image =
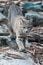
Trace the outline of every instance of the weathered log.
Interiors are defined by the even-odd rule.
[[[43,27],[33,27],[33,28],[29,34],[28,38],[30,42],[31,41],[34,42],[32,41],[36,42],[34,41],[38,42],[42,42],[41,41],[43,42]]]

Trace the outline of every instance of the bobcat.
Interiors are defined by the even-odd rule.
[[[16,15],[14,15],[14,12],[15,14],[17,13],[15,12],[14,11],[14,7],[13,9],[11,7],[8,14],[10,16],[8,17],[9,21],[8,19],[9,23],[8,26],[9,24],[10,28],[12,28],[14,33],[16,33],[16,42],[18,46],[20,51],[24,50],[25,49],[23,40],[24,40],[23,36],[25,36],[26,39],[28,33],[29,33],[32,26],[32,19],[28,20],[24,19],[26,18],[21,15],[22,14],[18,15],[20,14]],[[11,11],[13,10],[13,12]],[[9,20],[9,18],[10,18],[10,19]],[[11,20],[11,18],[12,18],[12,19]]]

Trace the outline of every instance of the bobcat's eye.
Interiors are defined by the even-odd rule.
[[[29,28],[29,27],[28,26],[28,28]]]
[[[23,28],[25,28],[24,26]]]

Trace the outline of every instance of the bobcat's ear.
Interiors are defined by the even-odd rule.
[[[27,21],[23,16],[22,21],[23,23]]]
[[[24,21],[22,22],[26,22],[29,23],[29,19],[28,21],[24,16],[22,20]]]
[[[19,21],[20,25],[23,25],[23,21],[21,17]]]

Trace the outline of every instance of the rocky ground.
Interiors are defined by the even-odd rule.
[[[40,16],[42,17],[42,21],[40,19],[38,14],[38,17],[35,14],[33,14],[35,12],[33,11],[32,15],[35,15],[36,19],[34,20],[34,24],[36,24],[35,27],[32,28],[28,36],[29,45],[26,46],[25,49],[26,49],[27,53],[24,53],[24,52],[19,52],[16,42],[15,42],[15,35],[13,35],[12,37],[11,32],[9,29],[6,24],[7,24],[8,21],[8,18],[6,17],[8,15],[7,8],[4,9],[3,6],[5,7],[5,5],[3,5],[3,3],[0,3],[0,65],[43,65],[43,15]],[[34,4],[40,4],[40,2],[33,2]],[[18,3],[16,3],[17,5]],[[23,2],[22,2],[23,5]],[[31,12],[30,10],[28,12],[30,11]],[[30,16],[30,15],[27,15]],[[4,4],[6,4],[4,3]],[[25,2],[24,3],[25,3]],[[2,6],[2,7],[1,6]],[[22,8],[22,7],[21,7]],[[42,9],[43,10],[43,9]],[[41,12],[42,13],[42,12]],[[39,13],[38,13],[39,14]],[[34,17],[34,16],[33,16]],[[38,19],[39,18],[39,19]],[[38,23],[38,24],[37,24]],[[41,23],[41,24],[40,24]],[[12,38],[13,37],[13,38]]]
[[[0,65],[15,65],[13,64],[20,65],[43,65],[43,47],[35,45],[32,45],[28,48],[26,48],[27,52],[28,53],[20,52],[17,50],[15,50],[9,47],[0,47]]]

